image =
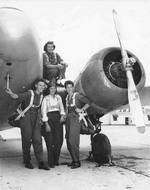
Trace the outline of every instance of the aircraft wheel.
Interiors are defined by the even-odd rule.
[[[105,163],[111,163],[112,156],[111,155],[111,146],[110,142],[108,138],[105,134],[100,133],[95,135],[92,138],[92,152],[94,161],[100,164]]]

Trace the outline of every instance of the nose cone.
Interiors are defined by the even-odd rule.
[[[29,30],[28,32],[29,27],[27,27],[27,22],[28,24],[27,17],[25,17],[23,12],[21,10],[12,8],[0,8],[0,21],[1,19],[0,26],[0,33],[2,37],[17,38],[21,37],[29,32]]]
[[[33,24],[30,20],[25,14],[25,13],[18,9],[5,7],[6,8],[0,8],[0,56],[6,55],[3,59],[11,59],[12,56],[14,60],[15,59],[27,59],[31,57],[32,55],[30,47],[34,50],[34,55],[39,49],[39,41],[40,41],[37,33],[34,27],[33,28]]]
[[[43,73],[42,54],[41,43],[37,32],[33,24],[26,14],[22,11],[14,8],[9,7],[0,8],[0,89],[4,89],[6,86],[6,77],[9,72],[10,78],[11,88],[17,91],[19,89],[24,90],[29,87],[34,80],[38,78],[42,77]]]

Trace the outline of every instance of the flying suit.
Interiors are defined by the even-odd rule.
[[[74,94],[70,100],[68,95],[66,98],[67,115],[66,124],[66,139],[68,151],[69,151],[73,161],[75,162],[79,161],[79,152],[80,134],[81,124],[79,120],[79,114],[74,110],[77,108],[81,109],[85,104],[87,104],[91,105],[91,104],[90,100],[83,96],[82,94],[76,93],[75,97],[74,96]],[[74,100],[73,101],[74,97],[76,99]],[[75,105],[74,106],[74,101],[75,101]]]
[[[44,73],[44,78],[50,81],[54,78],[56,79],[60,79],[60,80],[65,78],[66,67],[67,66],[63,65],[63,69],[61,70],[57,68],[47,68],[47,65],[56,65],[61,64],[61,63],[63,60],[58,53],[52,52],[53,53],[45,52],[43,54],[43,68],[44,66],[43,71],[44,71],[43,75]]]
[[[43,160],[43,154],[42,139],[40,129],[40,105],[42,100],[42,96],[44,95],[37,95],[34,91],[34,98],[32,107],[25,113],[25,117],[23,117],[20,119],[20,123],[22,140],[23,158],[24,163],[26,163],[30,162],[31,158],[30,153],[31,144],[33,144],[34,151],[36,158],[38,162],[42,162]],[[24,101],[25,108],[29,105],[31,97],[31,92],[29,91],[27,91],[21,94],[18,94],[18,99],[20,99],[23,103]]]

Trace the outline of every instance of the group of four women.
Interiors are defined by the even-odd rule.
[[[44,46],[43,61],[44,79],[39,79],[35,81],[33,93],[31,90],[20,94],[13,93],[10,89],[6,89],[6,91],[12,98],[17,99],[25,103],[25,107],[31,104],[32,94],[34,95],[33,103],[20,120],[21,135],[22,139],[23,159],[26,168],[32,169],[34,168],[30,161],[31,161],[30,150],[32,143],[35,155],[39,164],[39,169],[49,170],[49,169],[59,165],[59,160],[61,149],[63,142],[63,127],[62,123],[65,119],[66,131],[66,137],[67,147],[72,159],[71,163],[69,165],[72,169],[77,168],[81,166],[79,159],[79,152],[80,130],[81,124],[79,120],[79,114],[84,111],[90,106],[91,102],[85,97],[78,93],[74,93],[74,83],[70,80],[65,82],[64,86],[68,94],[66,98],[66,108],[64,111],[64,105],[63,105],[61,96],[57,94],[57,90],[56,81],[59,85],[60,80],[65,78],[65,73],[67,65],[68,66],[58,54],[54,52],[56,46],[55,46],[53,41],[48,41]],[[43,153],[41,131],[44,137],[46,144],[48,155],[48,162],[49,168],[43,161]],[[45,78],[48,82],[49,95],[44,96],[42,103],[41,101],[45,87]],[[43,122],[42,127],[39,119]],[[42,115],[42,118],[39,116]]]

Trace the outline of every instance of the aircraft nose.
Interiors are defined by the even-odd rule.
[[[22,60],[26,60],[31,58],[31,56],[34,56],[35,52],[31,51],[32,50],[28,47],[32,47],[33,50],[35,47],[37,52],[37,41],[34,39],[38,39],[39,42],[39,37],[37,32],[33,26],[33,24],[29,18],[25,15],[25,13],[19,10],[15,10],[10,8],[0,8],[0,58],[2,58],[5,60],[10,60],[13,56],[13,60],[18,59]],[[5,56],[5,57],[2,56],[6,55]]]
[[[27,17],[25,17],[23,12],[19,10],[15,11],[14,10],[10,8],[8,9],[2,8],[0,12],[0,20],[4,22],[0,22],[1,27],[0,28],[0,33],[2,37],[18,38],[25,34],[25,28],[27,33],[28,32],[29,32],[27,27],[26,27],[28,22]]]

